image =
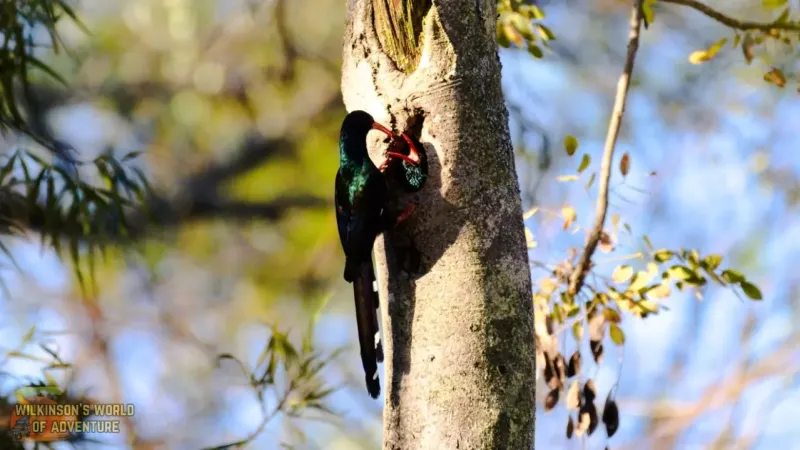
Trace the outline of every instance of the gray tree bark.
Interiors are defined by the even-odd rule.
[[[407,224],[376,241],[375,254],[382,304],[382,324],[386,349],[385,374],[384,449],[533,449],[535,401],[535,363],[531,282],[522,219],[521,202],[500,79],[500,65],[496,42],[496,0],[348,0],[344,48],[342,93],[347,110],[363,109],[398,132],[413,129],[426,149],[430,173],[427,185],[418,195],[419,205]],[[403,264],[399,247],[419,250],[419,264]],[[384,146],[372,141],[371,152],[377,163]]]

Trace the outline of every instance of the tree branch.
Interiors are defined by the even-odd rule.
[[[623,116],[636,54],[638,49],[640,32],[642,20],[642,0],[635,0],[630,15],[628,48],[623,70],[618,82],[615,103],[613,108],[601,163],[596,211],[596,219],[581,257],[571,276],[568,293],[574,297],[580,291],[591,266],[591,259],[601,237],[608,207],[608,193],[612,162],[615,148]]]
[[[288,210],[296,208],[311,208],[327,206],[329,202],[324,199],[308,195],[296,195],[279,197],[270,201],[256,202],[242,201],[220,197],[181,199],[167,201],[160,199],[155,201],[159,203],[152,212],[152,219],[148,220],[144,213],[139,212],[131,219],[129,224],[131,237],[135,237],[145,232],[147,227],[151,225],[168,226],[178,225],[193,220],[202,220],[216,217],[237,220],[261,220],[274,221],[282,217]]]
[[[800,24],[788,22],[779,22],[775,21],[767,23],[748,21],[741,21],[726,15],[696,0],[658,0],[662,3],[668,3],[690,7],[719,22],[731,28],[742,30],[753,30],[768,31],[772,29],[795,31],[800,31]]]

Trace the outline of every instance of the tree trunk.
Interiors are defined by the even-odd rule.
[[[522,218],[521,202],[500,79],[500,66],[496,42],[496,0],[348,0],[342,88],[347,110],[365,109],[379,122],[393,126],[396,132],[413,129],[426,149],[430,175],[426,187],[416,196],[420,204],[407,223],[376,242],[375,251],[383,314],[382,319],[386,349],[385,377],[384,448],[402,450],[427,449],[533,449],[535,398],[535,364],[531,283]],[[382,147],[373,142],[370,148],[378,162]]]

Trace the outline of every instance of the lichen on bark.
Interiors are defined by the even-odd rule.
[[[380,43],[383,50],[400,70],[406,74],[413,72],[419,63],[421,52],[423,21],[431,7],[431,0],[372,0],[374,15],[374,26]]]

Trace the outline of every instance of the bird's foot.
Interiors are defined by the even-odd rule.
[[[396,224],[394,225],[399,225],[409,218],[411,214],[415,211],[416,207],[416,204],[411,203],[413,204],[408,205],[398,216],[396,220]]]

